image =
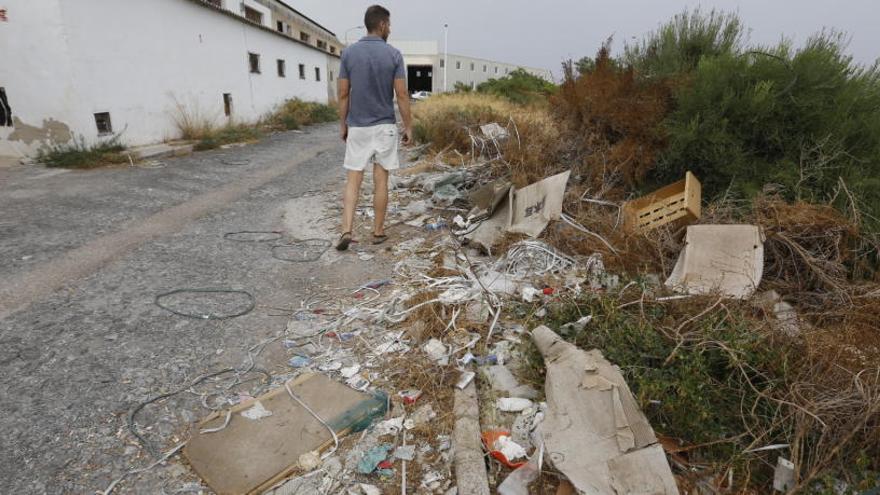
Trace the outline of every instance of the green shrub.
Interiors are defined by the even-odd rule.
[[[472,87],[464,82],[458,81],[454,84],[453,90],[457,93],[463,92],[467,93],[472,91]]]
[[[47,145],[38,151],[37,160],[48,167],[57,168],[73,168],[85,169],[98,167],[111,164],[128,163],[131,159],[127,154],[123,153],[127,148],[120,142],[120,137],[116,135],[107,140],[92,144],[87,144],[84,137],[80,136],[69,143]]]
[[[872,207],[874,215],[880,213],[880,191],[876,188],[880,174],[880,71],[856,66],[850,57],[844,54],[842,37],[833,34],[814,37],[801,49],[793,52],[785,42],[772,49],[754,50],[741,55],[727,54],[702,59],[690,76],[688,84],[681,86],[675,95],[674,109],[663,124],[668,137],[668,147],[658,161],[658,177],[662,182],[678,178],[687,170],[695,171],[710,196],[720,194],[730,186],[747,196],[752,196],[768,183],[782,184],[790,199],[818,200],[827,198],[837,186],[840,176]]]
[[[258,140],[263,134],[259,127],[251,125],[242,124],[238,125],[229,125],[212,130],[206,135],[194,146],[194,150],[201,151],[213,149],[225,144],[253,141]]]
[[[266,119],[268,124],[288,130],[298,129],[302,126],[318,123],[331,122],[339,119],[337,109],[333,106],[315,102],[309,102],[295,98],[286,101],[274,112]]]
[[[744,44],[745,31],[738,15],[711,10],[707,15],[696,9],[682,12],[637,44],[626,45],[622,59],[624,64],[632,67],[644,77],[678,77],[694,69],[704,57],[714,57],[724,55],[735,55],[741,52]]]
[[[492,79],[477,86],[477,92],[491,94],[505,98],[517,104],[524,104],[542,101],[555,91],[556,85],[540,77],[534,75],[522,69],[516,69],[504,78]]]

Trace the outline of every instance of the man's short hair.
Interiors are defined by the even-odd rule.
[[[364,19],[364,24],[367,30],[371,32],[377,30],[382,22],[389,22],[390,18],[390,12],[385,8],[379,5],[374,5],[369,7],[366,11]]]

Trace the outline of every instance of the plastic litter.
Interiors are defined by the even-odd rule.
[[[529,495],[528,486],[537,479],[540,474],[543,463],[544,446],[542,442],[537,451],[529,460],[529,461],[514,471],[499,485],[498,490],[499,495]]]
[[[475,377],[475,373],[471,371],[462,371],[456,384],[456,387],[461,390],[465,389],[473,380]]]
[[[528,455],[523,447],[515,442],[510,436],[500,436],[495,442],[493,446],[495,450],[500,452],[510,461],[515,461],[518,459],[524,458]]]
[[[362,474],[371,474],[378,468],[379,464],[387,458],[389,452],[392,448],[392,445],[387,443],[375,446],[367,450],[357,464],[357,471]]]
[[[439,339],[432,338],[424,345],[423,349],[425,352],[431,359],[439,364],[444,365],[448,364],[448,351],[447,346],[443,344]]]
[[[521,290],[522,298],[524,302],[530,303],[534,302],[537,297],[543,292],[531,286],[524,286]]]
[[[794,487],[795,483],[795,464],[781,456],[777,458],[777,464],[774,471],[773,490],[781,492],[788,493],[790,489]]]
[[[579,333],[585,329],[592,319],[592,314],[587,316],[583,317],[574,322],[567,323],[561,326],[560,330],[564,333],[571,334],[575,334]]]
[[[415,403],[422,395],[422,391],[420,390],[410,389],[412,390],[407,390],[401,391],[397,394],[402,398],[404,404],[410,405]]]
[[[321,462],[320,454],[315,451],[310,451],[299,456],[298,463],[298,467],[305,471],[311,471],[320,466]]]
[[[412,461],[415,457],[415,453],[416,445],[409,445],[407,446],[399,446],[395,451],[393,456],[397,459],[407,461]]]
[[[259,420],[266,417],[272,416],[272,412],[266,409],[260,401],[256,401],[252,407],[241,412],[241,416],[251,420]]]
[[[433,410],[432,405],[429,403],[421,406],[404,421],[404,429],[410,430],[423,425],[436,418],[436,414]]]
[[[311,359],[307,357],[298,355],[291,358],[288,362],[291,367],[298,368],[302,368],[307,366],[311,364]]]
[[[498,409],[504,412],[520,412],[527,408],[531,407],[533,404],[532,400],[521,398],[499,398],[496,403]]]
[[[346,384],[354,390],[365,391],[370,385],[370,381],[360,375],[355,375],[346,381]]]
[[[514,462],[506,457],[504,453],[496,449],[495,446],[498,440],[503,437],[509,438],[510,436],[509,432],[505,430],[490,430],[482,433],[481,436],[482,442],[484,447],[489,454],[491,456],[506,466],[513,469],[517,468],[525,464],[525,462]]]
[[[402,416],[393,418],[377,423],[374,428],[378,436],[393,435],[397,435],[403,428],[403,423],[406,416]]]

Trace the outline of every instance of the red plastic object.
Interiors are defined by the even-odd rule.
[[[554,294],[555,290],[551,287],[547,287],[543,289],[543,294],[546,295],[550,295]]]
[[[389,460],[384,460],[377,465],[378,468],[383,469],[391,469],[393,466],[393,462]]]
[[[484,447],[491,456],[509,468],[514,469],[518,468],[526,464],[526,461],[514,462],[509,461],[504,454],[496,450],[492,447],[497,439],[504,436],[510,436],[509,432],[505,430],[490,430],[482,433],[481,436]]]

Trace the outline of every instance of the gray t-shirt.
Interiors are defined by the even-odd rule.
[[[349,110],[347,122],[350,127],[366,127],[384,124],[392,124],[396,122],[393,102],[394,96],[394,79],[405,79],[405,65],[401,53],[395,48],[387,44],[381,37],[369,35],[342,51],[339,79],[349,79],[351,88]]]

